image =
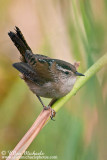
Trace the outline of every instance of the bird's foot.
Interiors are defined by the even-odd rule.
[[[47,110],[51,108],[51,117],[50,115],[51,120],[56,121],[52,118],[55,117],[56,113],[55,110],[50,107],[50,105],[46,106],[44,106],[44,110]]]

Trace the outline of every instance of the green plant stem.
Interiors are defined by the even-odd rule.
[[[76,82],[73,88],[70,93],[65,96],[66,97],[61,98],[57,101],[56,102],[52,107],[56,112],[68,101],[71,97],[77,93],[77,92],[89,79],[100,70],[103,66],[107,64],[107,53],[103,56],[94,64],[84,73],[85,76],[84,77],[80,77]]]

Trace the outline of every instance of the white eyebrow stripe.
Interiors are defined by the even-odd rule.
[[[58,70],[65,72],[69,72],[70,71],[62,67],[57,64],[58,65],[56,65]]]

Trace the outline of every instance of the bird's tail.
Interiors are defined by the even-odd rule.
[[[15,32],[9,31],[11,32],[8,32],[9,37],[10,37],[14,44],[17,48],[22,56],[21,59],[22,61],[26,61],[25,58],[25,54],[26,50],[30,50],[31,52],[31,49],[27,43],[22,33],[18,27],[15,27]]]

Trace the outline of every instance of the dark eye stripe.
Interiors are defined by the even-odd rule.
[[[65,75],[68,75],[70,73],[67,71],[63,73],[67,74]]]

